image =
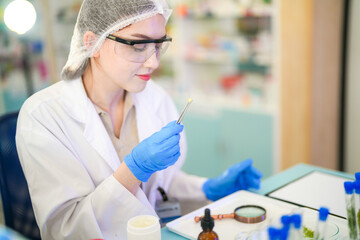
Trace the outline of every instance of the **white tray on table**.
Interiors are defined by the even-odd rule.
[[[277,222],[284,215],[298,212],[300,208],[298,206],[268,197],[246,191],[239,191],[190,213],[179,218],[167,224],[169,230],[189,239],[194,239],[196,240],[199,234],[202,230],[200,224],[194,221],[194,216],[203,216],[205,207],[211,209],[211,215],[224,214],[233,213],[235,208],[244,205],[257,205],[266,209],[266,218],[262,223],[248,224],[239,222],[234,219],[229,219],[215,220],[215,224],[214,231],[219,235],[219,239],[233,240],[239,232],[250,232],[256,230],[263,229]],[[331,216],[331,220],[336,222],[342,232],[346,231],[346,220]]]

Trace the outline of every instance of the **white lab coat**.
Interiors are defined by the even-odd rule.
[[[160,196],[156,189],[159,185],[168,191],[168,195],[182,199],[204,200],[205,196],[200,188],[206,179],[188,175],[180,171],[186,152],[186,142],[183,134],[180,142],[182,155],[176,164],[163,171],[154,173],[149,180],[133,195],[116,180],[113,176],[114,171],[118,168],[121,162],[103,124],[92,103],[87,96],[81,78],[70,81],[61,81],[35,94],[24,103],[19,115],[16,138],[17,147],[22,166],[27,180],[37,222],[41,232],[42,239],[86,239],[103,238],[107,240],[116,239],[126,239],[126,225],[129,218],[145,213],[157,216],[153,208],[156,201]],[[145,89],[139,93],[132,94],[136,110],[138,133],[141,141],[160,129],[169,122],[177,119],[178,114],[172,101],[166,93],[153,82],[149,81]]]

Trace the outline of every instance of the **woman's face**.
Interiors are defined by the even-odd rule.
[[[98,66],[105,78],[100,81],[108,81],[109,86],[113,88],[114,87],[131,92],[141,92],[145,87],[147,82],[150,78],[151,73],[159,66],[159,61],[154,52],[149,59],[142,63],[130,61],[127,56],[122,56],[118,49],[130,46],[108,39],[107,38],[99,51],[99,55],[96,61]],[[166,35],[165,28],[165,20],[163,16],[159,14],[131,25],[111,35],[128,40],[139,40],[158,39],[162,38]],[[120,47],[115,45],[120,44]]]

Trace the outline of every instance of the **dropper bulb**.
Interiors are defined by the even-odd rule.
[[[354,183],[350,181],[346,181],[345,183],[344,181],[344,186],[346,194],[352,194],[354,190]]]
[[[287,215],[283,215],[281,218],[281,220],[282,224],[286,227],[289,227],[291,221],[291,217]]]
[[[205,211],[205,217],[207,220],[210,219],[210,215],[211,217],[210,213],[210,209],[206,208]]]
[[[324,221],[324,222],[326,221],[329,214],[329,210],[327,208],[323,207],[322,206],[319,210],[319,219],[320,221]]]
[[[211,216],[210,214],[210,210],[211,209],[207,208],[206,207],[204,216],[201,220],[201,226],[203,230],[212,230],[214,227],[214,220]]]
[[[360,172],[356,172],[358,173],[355,173],[355,179],[358,181],[360,181]]]
[[[279,230],[273,227],[269,227],[268,230],[268,235],[270,240],[277,239],[279,236],[279,232],[280,234]]]
[[[356,180],[353,185],[355,190],[356,195],[357,194],[360,194],[360,180]]]
[[[294,225],[294,226],[296,229],[300,229],[301,227],[301,215],[299,214],[294,214],[292,217],[292,221]]]

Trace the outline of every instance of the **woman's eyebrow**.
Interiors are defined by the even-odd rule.
[[[132,34],[130,35],[132,36],[148,40],[152,40],[154,38],[149,37],[149,36],[137,33]],[[159,39],[166,38],[166,35],[164,35],[164,36]]]

